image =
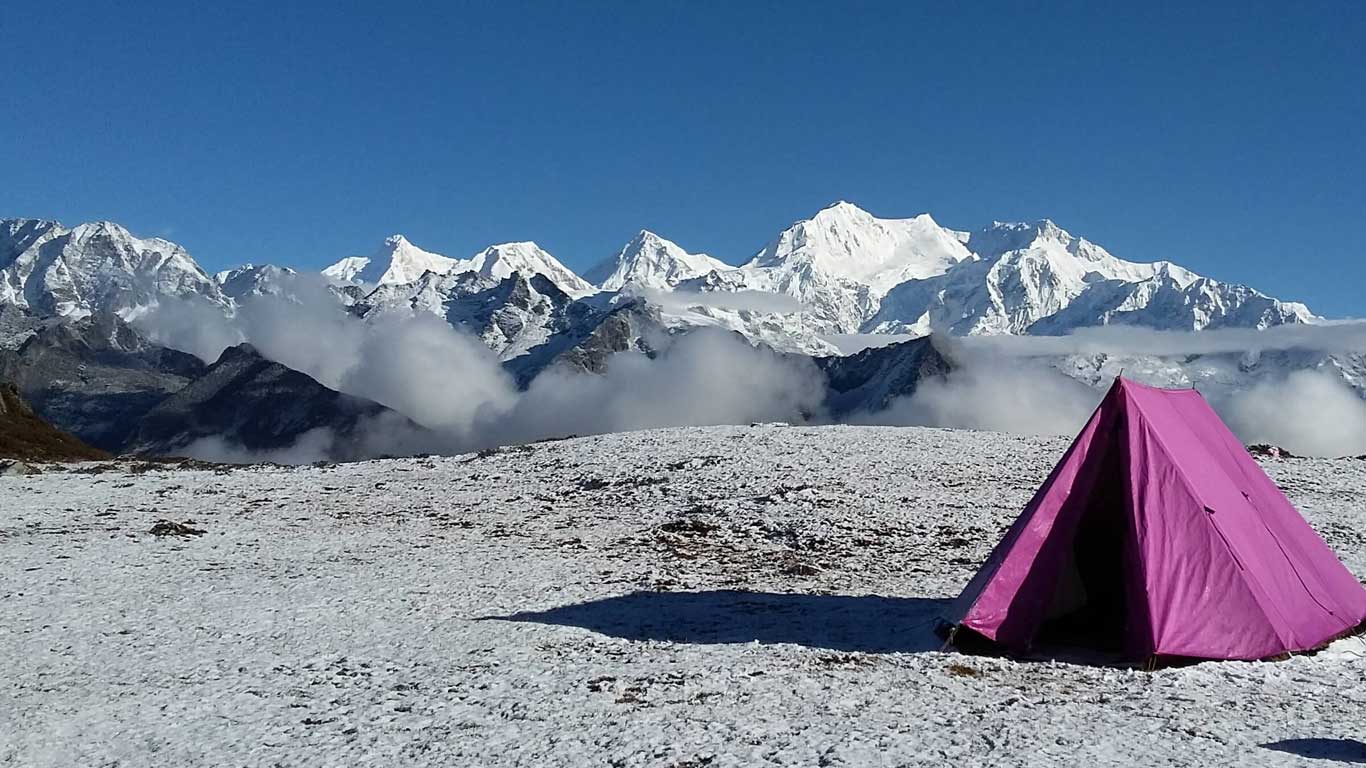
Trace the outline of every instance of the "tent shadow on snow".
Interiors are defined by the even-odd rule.
[[[1354,739],[1318,738],[1304,738],[1300,739],[1290,739],[1262,744],[1262,748],[1296,755],[1305,758],[1329,760],[1350,763],[1366,763],[1366,744]]]
[[[935,624],[950,602],[946,599],[832,595],[815,595],[719,590],[696,592],[638,592],[535,612],[523,612],[489,619],[581,627],[604,635],[638,641],[651,640],[693,644],[728,644],[732,643],[791,644],[846,652],[907,653],[940,650],[944,641],[935,633]]]

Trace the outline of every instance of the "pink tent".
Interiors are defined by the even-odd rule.
[[[1156,389],[1119,378],[1076,440],[953,606],[954,638],[960,641],[974,633],[1017,652],[1044,643],[1118,651],[1131,658],[1260,659],[1315,648],[1351,631],[1366,619],[1366,591],[1252,458],[1197,391]]]

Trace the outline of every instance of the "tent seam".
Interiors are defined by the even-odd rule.
[[[1338,618],[1336,613],[1322,602],[1306,582],[1297,565],[1286,550],[1284,545],[1268,523],[1261,507],[1254,502],[1248,492],[1240,489],[1248,505],[1256,512],[1258,519],[1267,533],[1276,544],[1278,549],[1310,599],[1331,617]],[[1255,484],[1253,478],[1249,477],[1247,470],[1233,453],[1225,440],[1220,440],[1220,444],[1228,456],[1233,460],[1233,464],[1245,484],[1251,486]]]
[[[1214,514],[1201,515],[1206,520],[1206,524],[1221,538],[1238,568],[1238,577],[1247,589],[1257,607],[1277,638],[1284,647],[1292,645],[1283,635],[1277,622],[1272,619],[1259,593],[1264,591],[1259,584],[1255,589],[1247,578],[1248,570],[1241,565],[1241,561],[1234,553],[1225,536],[1214,519]],[[1196,489],[1179,462],[1172,460],[1170,464],[1188,493],[1206,509],[1214,511],[1212,507],[1205,502],[1202,496]],[[1173,455],[1162,436],[1155,430],[1149,429],[1150,419],[1136,398],[1126,398],[1134,404],[1134,409],[1143,417],[1145,430],[1167,455],[1170,460]]]

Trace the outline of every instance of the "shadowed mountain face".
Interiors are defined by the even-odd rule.
[[[0,302],[0,351],[16,349],[35,334],[44,324],[42,318],[26,309],[17,305]]]
[[[477,337],[503,360],[515,358],[580,323],[588,308],[588,304],[576,302],[549,279],[537,273],[527,278],[516,272],[500,280],[472,272],[443,276],[428,271],[414,284],[381,286],[352,305],[352,313],[365,318],[372,318],[395,312],[423,311],[442,316],[453,326],[467,331]]]
[[[604,373],[612,355],[619,352],[633,351],[652,356],[656,351],[649,341],[652,336],[662,337],[668,333],[660,320],[658,311],[642,302],[629,302],[604,311],[581,302],[570,305],[568,315],[569,321],[565,329],[529,350],[527,354],[505,361],[504,366],[515,378],[519,388],[526,388],[535,377],[551,367],[561,366],[574,371],[598,374]]]
[[[202,375],[146,413],[128,448],[131,452],[156,455],[175,455],[203,438],[215,438],[253,453],[287,449],[313,430],[326,430],[329,444],[324,452],[331,459],[362,458],[361,428],[368,420],[391,416],[399,424],[411,426],[407,420],[375,402],[337,392],[302,373],[265,358],[247,343],[227,349]]]
[[[870,348],[852,356],[815,358],[816,365],[826,374],[828,389],[826,403],[832,417],[838,419],[860,411],[875,412],[887,407],[894,398],[912,395],[923,381],[930,378],[947,375],[952,367],[927,337],[881,347]]]
[[[206,369],[198,357],[150,343],[113,313],[100,313],[74,321],[46,324],[34,332],[17,350],[0,350],[0,378],[13,381],[38,414],[61,429],[71,433],[97,448],[117,452],[123,448],[143,415]]]
[[[0,458],[28,461],[74,461],[103,459],[108,457],[107,453],[91,447],[72,436],[57,429],[37,416],[24,400],[17,387],[8,382],[0,382]]]

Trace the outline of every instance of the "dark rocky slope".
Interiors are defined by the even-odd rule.
[[[105,452],[91,447],[78,439],[52,426],[37,415],[24,399],[15,385],[8,382],[0,382],[0,459],[13,459],[23,461],[75,461],[104,459],[110,456]]]

